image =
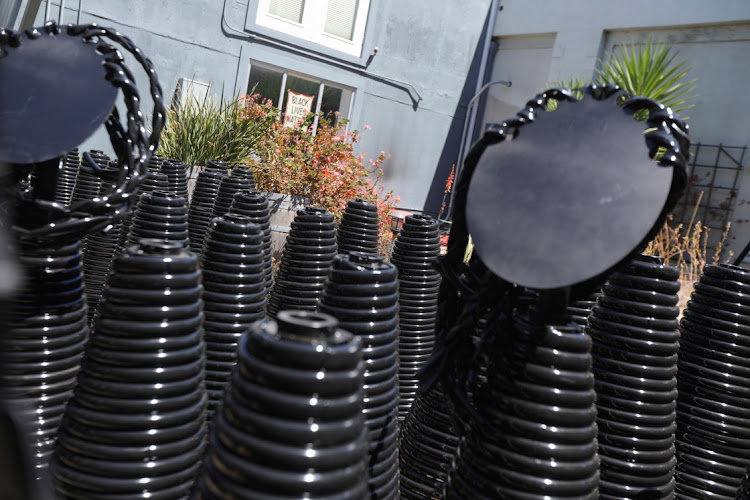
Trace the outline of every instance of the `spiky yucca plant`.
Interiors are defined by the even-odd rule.
[[[675,61],[677,54],[673,47],[664,42],[657,42],[650,38],[643,45],[634,42],[619,47],[607,60],[601,62],[601,68],[597,70],[597,78],[600,83],[616,84],[630,94],[651,98],[671,108],[678,113],[687,110],[693,106],[689,101],[696,96],[691,93],[696,89],[693,85],[697,79],[687,79],[692,68],[684,61]]]
[[[203,166],[208,159],[221,159],[230,164],[248,164],[259,136],[265,133],[274,117],[270,116],[248,119],[243,116],[239,95],[225,100],[223,96],[217,98],[207,94],[203,99],[191,98],[183,105],[174,106],[168,110],[166,124],[161,136],[159,152],[163,157],[178,159],[190,166]]]

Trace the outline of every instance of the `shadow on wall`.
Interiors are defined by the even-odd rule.
[[[467,112],[468,103],[474,96],[481,59],[483,45],[488,27],[488,21],[485,20],[484,28],[479,38],[465,82],[447,134],[441,154],[437,164],[423,208],[424,212],[434,217],[438,217],[443,199],[446,181],[454,164],[458,162],[458,154],[465,120],[468,119]],[[488,64],[485,76],[491,72],[491,64]],[[471,144],[466,144],[467,151]]]

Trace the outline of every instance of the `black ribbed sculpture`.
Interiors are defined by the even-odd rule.
[[[341,327],[362,338],[365,365],[364,386],[364,411],[369,443],[369,490],[371,500],[397,498],[398,494],[398,287],[396,267],[377,256],[356,252],[349,255],[338,255],[334,261],[318,309],[339,319]]]
[[[238,178],[243,179],[248,181],[250,185],[249,189],[255,189],[256,187],[254,175],[251,169],[247,167],[241,166],[233,166],[231,170],[231,176]]]
[[[678,315],[679,269],[664,264],[661,258],[641,256],[611,275],[589,318],[585,331],[592,337],[593,370],[596,380],[599,453],[601,462],[600,499],[632,498],[646,490],[652,490],[655,498],[672,498],[674,494],[675,449],[674,445],[677,372],[677,352],[679,348]]]
[[[187,200],[188,196],[187,166],[179,160],[163,160],[158,171],[167,175],[169,187],[168,186],[168,191]]]
[[[71,203],[79,201],[95,199],[101,191],[102,179],[83,169],[79,168],[76,178],[75,185],[72,195],[72,199]],[[102,168],[109,162],[110,158],[101,151],[95,150],[91,150],[89,154],[96,165]]]
[[[268,316],[273,317],[281,310],[290,309],[315,311],[323,291],[323,286],[336,253],[336,234],[333,214],[322,208],[307,207],[297,211],[285,244],[278,272],[275,279],[269,302]]]
[[[62,161],[57,182],[57,189],[55,195],[55,201],[62,204],[67,205],[71,203],[77,175],[80,167],[80,158],[78,149],[76,148],[67,153]]]
[[[204,386],[204,346],[202,338],[202,311],[200,273],[196,256],[184,250],[179,243],[156,240],[142,240],[117,258],[99,312],[75,393],[69,404],[51,467],[56,490],[63,498],[186,498],[190,492],[204,451],[206,431],[205,412],[207,402]]]
[[[750,337],[750,270],[728,265],[706,265],[695,287],[680,324],[681,345],[678,357],[677,388],[677,451],[676,490],[679,498],[692,499],[703,498],[730,499],[734,498],[750,460]]]
[[[273,276],[271,246],[271,236],[270,213],[268,198],[264,193],[254,190],[243,190],[235,193],[230,210],[230,212],[250,217],[254,223],[258,224],[263,232],[264,236],[263,240],[265,273],[266,279],[266,288],[269,293],[273,282]]]
[[[402,423],[399,450],[400,476],[400,497],[405,500],[426,500],[443,498],[443,485],[451,468],[459,440],[459,431],[452,422],[447,399],[438,383],[426,390],[418,393],[405,419]]]
[[[358,252],[378,254],[379,228],[377,207],[368,200],[358,198],[348,202],[337,229],[337,237],[338,253],[347,254],[353,252]]]
[[[93,232],[87,235],[84,253],[84,272],[89,309],[88,316],[90,321],[95,315],[112,262],[117,250],[118,241],[122,228],[122,222],[118,221],[98,231]],[[100,198],[112,191],[113,187],[111,180],[116,171],[114,167],[108,166],[102,169],[105,174],[99,194]]]
[[[213,210],[213,217],[219,217],[224,215],[229,212],[231,206],[234,198],[235,193],[245,190],[249,190],[251,186],[248,180],[240,177],[234,177],[230,175],[223,175],[221,181]]]
[[[208,171],[216,173],[224,174],[228,174],[227,166],[227,162],[223,160],[219,159],[208,159],[204,171]]]
[[[209,224],[213,215],[213,210],[221,181],[222,174],[212,169],[208,169],[199,173],[196,182],[195,186],[189,206],[188,216],[190,247],[193,252],[200,254]]]
[[[256,499],[325,499],[360,500],[367,497],[366,469],[367,443],[362,411],[363,397],[362,343],[356,336],[338,328],[336,320],[323,314],[304,311],[282,311],[276,321],[268,320],[256,323],[240,342],[238,369],[234,372],[231,384],[210,436],[209,447],[196,496],[201,500],[235,498]]]
[[[42,474],[49,461],[67,401],[72,394],[88,334],[87,305],[84,288],[80,242],[44,247],[35,244],[21,245],[16,249],[22,280],[7,309],[7,329],[0,340],[0,394],[3,400],[14,402],[22,412],[23,421],[30,430],[26,440],[30,445],[38,475]]]
[[[266,301],[265,280],[263,253],[263,235],[259,226],[251,221],[249,217],[233,214],[228,214],[223,217],[214,219],[209,228],[201,260],[204,290],[204,337],[206,344],[206,387],[209,397],[209,418],[213,417],[214,412],[221,401],[225,387],[237,362],[237,346],[240,338],[252,323],[264,317]]]
[[[576,326],[531,325],[523,315],[516,319],[513,333],[498,340],[489,356],[494,361],[488,370],[488,380],[482,391],[474,396],[479,415],[461,438],[452,469],[445,486],[444,499],[517,498],[521,499],[556,498],[597,499],[599,478],[596,434],[597,436],[594,378],[591,372],[591,339]]]
[[[167,175],[154,170],[149,170],[148,174],[139,188],[138,192],[133,197],[132,205],[133,211],[123,219],[119,233],[117,244],[116,255],[118,255],[125,250],[132,225],[132,220],[136,209],[140,200],[144,194],[149,193],[156,190],[167,191],[169,187]]]
[[[750,466],[749,465],[743,477],[742,482],[737,492],[736,496],[736,500],[750,500]]]
[[[184,197],[172,195],[164,191],[157,190],[144,194],[140,199],[132,220],[131,230],[128,239],[128,244],[136,244],[140,238],[158,238],[177,242],[186,246],[188,245],[188,230],[186,201]]]
[[[428,216],[420,215],[409,215],[405,219],[402,229],[395,242],[392,254],[391,261],[398,269],[399,293],[399,385],[400,389],[399,408],[399,418],[405,418],[416,396],[418,385],[417,373],[432,354],[435,338],[435,324],[437,313],[437,302],[440,283],[440,274],[433,265],[440,252],[440,245],[437,221]]]

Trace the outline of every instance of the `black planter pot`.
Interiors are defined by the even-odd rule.
[[[213,168],[200,172],[197,178],[191,201],[189,207],[188,216],[190,247],[193,252],[200,254],[202,250],[206,233],[212,217],[214,206],[223,174]],[[216,160],[209,160],[210,163]]]
[[[180,243],[146,239],[131,247],[117,259],[95,323],[94,332],[86,350],[86,358],[74,395],[69,404],[51,466],[51,471],[58,494],[65,498],[88,498],[106,496],[168,499],[187,497],[191,490],[204,451],[206,431],[205,413],[207,401],[204,386],[204,346],[202,338],[202,289],[197,257],[186,251]]]
[[[323,286],[336,253],[335,224],[333,215],[322,208],[306,207],[298,211],[292,224],[282,256],[275,283],[270,296],[268,314],[274,318],[279,311],[292,308],[299,310],[315,311],[323,291]]]
[[[159,172],[167,175],[169,186],[167,190],[177,196],[179,196],[188,199],[188,190],[187,165],[178,160],[164,160],[159,168]]]
[[[391,261],[399,271],[399,301],[402,321],[399,328],[399,359],[409,370],[402,370],[399,375],[400,394],[399,401],[399,418],[405,418],[416,396],[416,390],[419,385],[416,372],[431,354],[435,338],[435,324],[437,313],[437,303],[440,274],[432,265],[435,258],[439,255],[440,247],[437,221],[428,216],[420,215],[411,215],[406,217],[402,230],[395,242],[392,254]],[[418,325],[404,319],[404,315],[417,315],[423,320]]]
[[[37,476],[43,475],[49,462],[68,399],[72,395],[88,335],[87,307],[82,270],[80,242],[52,248],[40,248],[35,245],[21,245],[16,251],[23,279],[9,303],[6,330],[0,340],[0,390],[1,398],[15,407],[28,432],[25,437],[30,449]]]
[[[348,254],[352,252],[358,252],[374,254],[378,254],[378,239],[379,229],[377,207],[367,200],[358,198],[348,202],[338,226],[337,237],[338,253],[343,254]]]
[[[128,245],[136,244],[142,238],[157,238],[176,242],[188,246],[188,230],[186,201],[184,197],[172,195],[164,191],[156,190],[149,193],[144,194],[140,199],[132,220],[131,230],[128,236]]]
[[[507,498],[522,499],[557,498],[597,499],[599,481],[594,377],[591,371],[591,339],[576,326],[533,326],[520,315],[512,332],[489,353],[488,382],[474,398],[479,417],[461,439],[444,488],[444,499]]]
[[[449,473],[459,441],[458,432],[451,420],[448,403],[439,384],[435,384],[429,390],[418,392],[406,418],[402,423],[399,450],[400,482],[400,495],[403,500],[441,499],[443,494],[443,485]]]
[[[750,422],[747,399],[750,394],[750,303],[747,294],[750,289],[750,271],[739,267],[706,265],[689,302],[680,325],[681,347],[678,356],[677,391],[677,451],[676,490],[680,498],[746,498],[747,485],[742,485],[745,468],[750,461]]]
[[[251,186],[248,180],[243,178],[224,175],[222,177],[212,214],[213,217],[219,217],[224,215],[229,212],[234,198],[235,193],[245,190],[249,190]]]
[[[359,500],[367,496],[366,469],[367,443],[362,411],[363,399],[362,343],[356,336],[337,327],[336,320],[326,315],[304,311],[283,311],[278,314],[278,322],[267,320],[256,323],[240,341],[238,368],[234,371],[230,387],[211,433],[209,447],[196,495],[198,499],[249,498]]]
[[[385,262],[378,256],[355,252],[349,255],[338,255],[334,261],[320,301],[319,311],[339,318],[341,327],[362,338],[365,367],[364,380],[364,412],[369,441],[369,491],[371,500],[398,498],[398,296],[397,269],[391,264]]]
[[[221,218],[214,219],[209,228],[201,261],[204,291],[204,337],[206,344],[206,388],[209,397],[208,418],[211,420],[222,399],[224,390],[230,379],[232,371],[237,362],[237,346],[240,338],[249,328],[252,323],[264,317],[266,296],[263,251],[263,235],[259,226],[243,215],[228,214]]]
[[[254,190],[243,190],[235,193],[230,210],[231,213],[248,216],[252,221],[260,226],[263,233],[263,241],[264,263],[266,282],[266,290],[270,293],[273,282],[272,255],[271,254],[271,236],[270,213],[268,198],[264,193]]]
[[[55,201],[64,205],[68,205],[71,203],[77,175],[80,167],[80,158],[78,149],[76,148],[66,154],[63,161],[59,172],[56,192],[55,197]]]
[[[593,368],[596,379],[600,468],[600,494],[602,499],[632,497],[650,489],[661,498],[674,498],[674,469],[676,462],[674,446],[677,356],[680,334],[676,327],[678,309],[679,271],[674,267],[664,265],[662,260],[654,257],[641,256],[611,275],[589,317],[586,331],[593,339]],[[633,325],[651,321],[651,328]]]

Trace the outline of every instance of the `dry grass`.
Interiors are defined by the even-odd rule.
[[[696,281],[699,277],[706,264],[720,264],[723,246],[727,239],[731,222],[725,226],[718,244],[711,256],[708,247],[708,240],[710,228],[704,226],[701,221],[694,221],[702,196],[702,192],[694,208],[691,219],[687,226],[681,224],[673,226],[671,214],[658,234],[647,247],[644,253],[664,258],[667,264],[675,266],[680,270],[680,281]],[[723,262],[730,262],[734,252],[728,251]]]

